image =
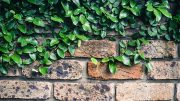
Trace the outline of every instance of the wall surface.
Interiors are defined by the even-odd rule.
[[[90,61],[90,57],[102,58],[108,56],[115,56],[119,54],[119,50],[118,43],[114,41],[102,40],[89,40],[91,41],[82,42],[82,45],[75,52],[74,56],[69,56],[68,53],[66,58],[55,62],[51,65],[49,70],[49,74],[42,76],[37,74],[33,74],[32,70],[38,68],[39,63],[35,62],[26,68],[18,69],[14,67],[10,68],[7,76],[0,76],[0,101],[53,101],[59,100],[68,101],[129,101],[156,100],[165,100],[176,101],[180,100],[180,50],[178,50],[178,45],[173,42],[169,41],[157,40],[150,40],[150,45],[143,46],[142,51],[144,51],[146,56],[152,58],[153,70],[149,73],[145,73],[143,64],[135,65],[131,67],[126,67],[118,63],[118,72],[115,74],[110,74],[107,69],[107,64],[101,64],[97,66]],[[118,36],[116,36],[118,40],[123,40]]]

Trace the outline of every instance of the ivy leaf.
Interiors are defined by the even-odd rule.
[[[63,50],[59,49],[57,49],[57,53],[59,57],[64,58],[65,56],[65,52]]]
[[[136,6],[136,1],[134,0],[130,0],[130,5],[132,8]]]
[[[153,11],[156,17],[156,21],[160,21],[161,17],[161,12],[155,9]]]
[[[7,3],[10,4],[11,0],[2,0],[2,1]]]
[[[50,59],[55,60],[57,60],[57,58],[55,54],[53,53],[50,54]]]
[[[8,72],[7,68],[5,68],[1,63],[0,66],[0,73],[4,74],[4,75],[8,74]]]
[[[147,11],[153,11],[154,9],[152,4],[153,3],[149,1],[148,3],[147,1],[146,8],[147,6]]]
[[[20,14],[16,14],[15,13],[14,18],[18,20],[22,20],[22,15]]]
[[[40,20],[42,19],[36,17],[36,18],[33,19],[33,24],[37,25],[38,26],[45,27],[45,25],[43,21],[44,20]]]
[[[38,46],[37,49],[38,52],[42,52],[43,50],[42,46]]]
[[[109,58],[107,57],[103,58],[102,61],[103,63],[108,62],[109,62]]]
[[[36,48],[32,46],[27,46],[23,47],[23,52],[26,53],[31,53],[36,52]]]
[[[9,50],[7,48],[0,46],[0,52],[5,53],[9,53]]]
[[[85,17],[82,13],[79,17],[80,22],[83,24],[85,24],[87,21],[86,17]]]
[[[113,74],[115,74],[117,70],[117,65],[114,63],[110,62],[108,68],[109,66],[109,71]]]
[[[63,19],[59,17],[56,15],[52,16],[51,15],[51,20],[56,21],[54,22],[59,22],[59,23],[63,22]]]
[[[126,10],[122,10],[119,15],[119,17],[120,19],[125,18],[128,16],[128,12],[127,14]]]
[[[43,75],[47,74],[48,72],[48,68],[46,67],[40,67],[39,70],[39,72]]]
[[[48,3],[52,5],[53,4],[57,4],[58,0],[48,0]]]
[[[134,64],[136,64],[140,63],[139,56],[139,54],[135,54],[134,59]]]
[[[71,55],[73,55],[75,51],[75,47],[72,45],[71,44],[68,48],[69,51]]]
[[[50,45],[51,46],[53,46],[59,43],[59,40],[55,38],[51,40]]]
[[[80,1],[78,0],[71,0],[78,6],[80,6]]]
[[[119,22],[118,21],[117,17],[113,15],[109,15],[108,17],[111,21],[115,22]]]
[[[18,54],[14,53],[15,54],[11,55],[11,59],[16,63],[18,64],[22,64],[22,60],[20,56]]]
[[[172,18],[171,12],[170,14],[167,9],[163,8],[159,8],[161,7],[157,8],[160,12],[161,11],[162,14],[169,18]]]
[[[34,61],[36,60],[36,54],[29,54],[30,58]]]
[[[12,38],[12,34],[8,32],[5,36],[4,34],[4,39],[8,42],[10,43],[11,42],[13,37]]]
[[[121,5],[123,5],[123,6],[127,4],[129,1],[130,0],[121,0]]]
[[[92,63],[95,63],[93,64],[98,65],[100,63],[96,60],[98,59],[92,58],[91,59]]]
[[[114,58],[119,61],[120,62],[121,62],[125,65],[130,66],[131,65],[129,57],[122,55],[123,56],[118,56]]]
[[[26,25],[18,25],[18,29],[23,33],[26,33],[27,31],[26,27],[24,26]]]
[[[77,25],[79,21],[78,22],[79,18],[78,17],[71,15],[71,19],[74,25]]]
[[[91,23],[87,22],[86,23],[82,25],[83,29],[86,31],[91,32],[91,29],[90,24]]]
[[[147,69],[149,73],[152,69],[152,64],[148,62],[148,63],[145,64],[146,69],[147,67]]]

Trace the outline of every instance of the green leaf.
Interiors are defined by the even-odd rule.
[[[37,49],[38,52],[42,52],[43,50],[42,46],[38,46]]]
[[[58,0],[48,0],[48,3],[52,5],[55,4],[57,4]]]
[[[18,29],[23,33],[26,33],[27,31],[26,27],[24,26],[26,25],[18,25]]]
[[[48,60],[50,56],[49,52],[47,50],[44,55],[44,59]]]
[[[71,0],[78,6],[80,6],[80,1],[78,0]]]
[[[7,68],[5,68],[1,63],[0,66],[0,73],[4,74],[4,75],[8,74],[8,72]]]
[[[107,57],[103,58],[102,61],[103,63],[108,62],[109,62],[109,58]]]
[[[50,54],[50,59],[55,60],[57,60],[57,58],[55,54],[53,53]]]
[[[68,48],[69,51],[71,55],[73,55],[75,51],[75,47],[72,45],[71,44]]]
[[[91,29],[90,24],[91,23],[87,22],[86,23],[82,25],[83,29],[86,31],[91,32]]]
[[[8,34],[4,35],[4,39],[8,42],[10,43],[12,41],[12,37],[13,38],[11,33],[6,33]]]
[[[122,55],[123,56],[118,56],[114,58],[119,61],[120,62],[121,62],[125,65],[130,66],[131,64],[129,57]]]
[[[134,59],[134,64],[136,64],[140,63],[139,56],[139,54],[135,54]]]
[[[51,20],[56,21],[54,22],[59,22],[59,23],[63,22],[63,19],[59,17],[56,15],[52,16],[51,15]]]
[[[15,54],[11,55],[11,59],[16,63],[18,64],[22,64],[22,60],[20,56],[18,54],[14,53]]]
[[[15,13],[14,18],[18,20],[22,20],[22,15],[20,14],[16,14]]]
[[[83,24],[85,24],[87,21],[86,17],[85,17],[82,13],[79,17],[80,22]]]
[[[59,40],[55,38],[51,40],[50,45],[51,46],[53,46],[59,43]]]
[[[2,1],[7,3],[10,4],[11,0],[2,0]]]
[[[9,53],[9,50],[7,48],[0,46],[0,52],[5,53]]]
[[[93,64],[98,65],[100,63],[96,60],[98,59],[92,58],[91,59],[92,63],[95,63]]]
[[[126,5],[129,1],[130,0],[121,0],[121,5]]]
[[[152,69],[152,64],[148,62],[148,63],[145,64],[146,69],[147,67],[147,69],[149,73]]]
[[[39,71],[42,75],[46,75],[48,72],[48,68],[46,67],[41,67],[40,66]]]
[[[111,21],[115,22],[119,22],[118,21],[117,17],[113,15],[109,15],[108,17]]]
[[[132,8],[136,6],[136,4],[137,4],[135,0],[130,0],[130,5]]]
[[[84,35],[76,34],[76,37],[81,40],[83,41],[87,41],[89,39]]]
[[[36,52],[36,48],[32,46],[26,46],[24,47],[23,48],[23,53],[32,53]]]
[[[34,61],[36,60],[36,54],[29,54],[30,58]]]
[[[120,19],[125,18],[128,16],[128,12],[127,14],[126,10],[122,10],[119,15],[119,17]]]
[[[42,19],[36,17],[36,18],[33,19],[33,24],[37,25],[38,26],[45,27],[45,25],[43,21],[44,20],[40,20]]]
[[[169,18],[172,18],[171,12],[170,14],[167,9],[163,8],[157,8],[162,14]]]
[[[117,65],[114,63],[110,62],[108,68],[109,66],[109,71],[113,74],[115,74],[117,71]]]
[[[53,63],[48,59],[44,59],[43,62],[47,65],[51,65]]]
[[[150,2],[147,2],[146,7],[147,7],[147,11],[153,11],[154,10],[152,2],[148,1]]]
[[[65,56],[65,52],[63,50],[59,49],[57,49],[57,53],[59,57],[64,58]]]
[[[155,9],[153,11],[156,17],[156,21],[160,21],[161,17],[161,12]]]

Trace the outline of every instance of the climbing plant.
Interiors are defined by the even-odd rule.
[[[42,74],[46,74],[48,69],[48,65],[51,65],[53,61],[63,58],[68,51],[72,56],[76,47],[80,47],[82,41],[98,38],[98,39],[107,38],[108,31],[116,31],[120,36],[125,37],[127,32],[126,33],[126,29],[133,29],[137,31],[131,36],[132,41],[124,42],[119,42],[121,55],[116,57],[107,57],[102,59],[102,62],[107,62],[109,65],[109,69],[111,73],[115,73],[117,69],[116,68],[116,63],[119,62],[125,65],[130,66],[139,63],[140,61],[144,62],[148,70],[150,70],[151,66],[149,62],[150,59],[145,58],[143,53],[139,51],[141,46],[148,43],[148,39],[156,38],[161,39],[172,40],[176,42],[180,42],[180,31],[179,27],[180,21],[180,10],[177,8],[180,6],[180,2],[177,0],[1,0],[0,3],[0,72],[3,74],[7,74],[8,68],[16,65],[21,68],[34,62],[34,61],[38,61],[42,64],[38,71]],[[99,62],[94,58],[90,59],[96,64]]]

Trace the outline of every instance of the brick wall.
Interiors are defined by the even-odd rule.
[[[161,40],[151,40],[149,45],[144,46],[141,50],[145,52],[146,57],[154,58],[152,60],[153,69],[150,73],[146,74],[144,71],[144,66],[141,64],[135,65],[131,67],[126,67],[121,64],[118,64],[118,72],[115,74],[110,74],[107,70],[107,64],[101,64],[97,66],[90,62],[90,57],[102,58],[108,56],[115,56],[119,54],[118,50],[118,43],[114,41],[102,40],[89,40],[91,41],[82,42],[82,45],[75,52],[74,56],[67,55],[66,59],[59,60],[53,63],[50,67],[49,74],[43,76],[37,75],[32,74],[32,69],[38,68],[39,64],[37,61],[30,65],[26,68],[18,69],[14,67],[10,68],[7,76],[0,76],[0,101],[6,101],[33,100],[52,101],[60,100],[67,101],[75,101],[79,100],[84,101],[119,101],[160,100],[169,100],[176,101],[180,100],[180,57],[178,57],[180,50],[178,49],[178,45],[173,42],[169,41],[169,42]]]

